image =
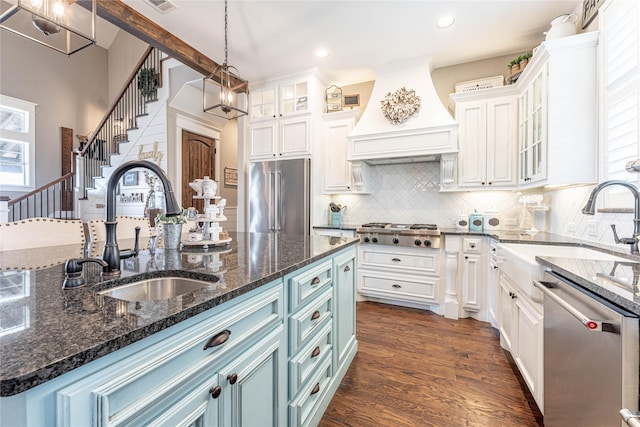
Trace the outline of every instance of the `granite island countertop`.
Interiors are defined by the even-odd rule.
[[[75,245],[15,251],[0,252],[0,396],[11,396],[27,390],[162,330],[268,283],[315,261],[358,243],[359,239],[318,236],[273,235],[256,233],[232,233],[231,246],[207,250],[172,251],[159,249],[141,251],[138,257],[122,260],[122,274],[120,278],[101,282],[97,263],[85,264],[84,276],[88,284],[82,287],[64,290],[61,286],[64,278],[64,260],[82,256],[83,250]],[[114,286],[144,279],[164,276],[177,276],[215,282],[197,291],[166,300],[131,303],[100,295],[98,291]]]

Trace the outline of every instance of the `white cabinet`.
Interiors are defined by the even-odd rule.
[[[458,134],[459,151],[457,157],[457,187],[461,189],[478,188],[515,188],[517,183],[516,179],[517,115],[516,90],[512,87],[501,87],[472,93],[451,94],[450,98],[455,102],[455,120],[459,123]]]
[[[250,162],[278,158],[286,158],[309,157],[312,153],[312,149],[314,117],[319,116],[322,111],[322,87],[316,75],[306,75],[290,80],[269,82],[261,84],[256,88],[251,88],[250,103],[249,149],[248,154]]]
[[[486,258],[488,238],[479,236],[467,237],[458,235],[446,234],[445,239],[446,273],[445,316],[449,318],[472,317],[482,321],[487,321],[487,262]]]
[[[312,85],[305,77],[291,82],[277,83],[270,83],[258,89],[252,89],[250,97],[251,101],[250,119],[252,123],[261,120],[267,120],[286,117],[292,115],[311,112],[311,106],[309,102],[310,88]]]
[[[589,32],[543,42],[516,83],[519,93],[519,180],[519,185],[524,188],[546,185],[556,186],[578,184],[588,184],[597,182],[597,119],[598,115],[597,98],[597,56],[598,32]]]
[[[535,302],[508,277],[504,273],[500,273],[499,281],[500,285],[500,316],[499,325],[501,346],[510,352],[521,374],[541,411],[544,411],[543,383],[544,379],[543,366],[544,359],[543,348],[544,327],[543,320],[543,309],[541,304]]]
[[[340,112],[323,114],[323,123],[322,142],[324,169],[324,191],[329,194],[342,193],[366,193],[365,182],[367,170],[367,165],[360,161],[348,162],[348,136],[354,125],[357,110],[348,110]]]
[[[311,153],[311,135],[312,129],[311,117],[307,116],[287,119],[263,121],[250,125],[250,143],[249,152],[250,160],[266,160],[278,158],[308,157]]]
[[[500,296],[499,289],[499,261],[497,253],[497,249],[498,241],[491,239],[490,241],[489,262],[487,280],[487,314],[488,320],[492,327],[497,328],[499,327],[499,300]]]
[[[442,302],[440,284],[440,250],[436,249],[399,247],[383,245],[379,246],[366,244],[358,246],[358,277],[357,287],[359,294],[365,296],[369,299],[395,304],[428,309],[440,314],[442,307]]]

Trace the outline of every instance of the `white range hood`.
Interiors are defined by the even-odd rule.
[[[369,102],[360,120],[348,136],[349,144],[348,160],[361,160],[372,165],[394,163],[403,163],[438,160],[440,154],[453,153],[457,152],[457,131],[458,125],[438,97],[431,78],[431,56],[375,68],[376,78]],[[392,124],[382,113],[381,102],[388,92],[393,93],[403,87],[415,91],[421,100],[421,108],[399,125]]]

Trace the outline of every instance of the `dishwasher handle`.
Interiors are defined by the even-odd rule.
[[[640,413],[631,411],[628,409],[623,409],[619,411],[619,412],[622,418],[627,425],[631,427],[640,427]]]
[[[549,297],[583,324],[588,330],[596,332],[606,332],[619,333],[618,325],[614,322],[607,320],[595,320],[588,317],[557,295],[550,289],[556,285],[553,283],[533,280],[533,285],[542,291],[544,295]]]

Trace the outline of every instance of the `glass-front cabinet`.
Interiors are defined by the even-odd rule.
[[[251,110],[250,117],[252,121],[257,120],[272,119],[276,118],[276,92],[274,87],[264,89],[255,91],[251,93]]]
[[[548,67],[544,65],[519,98],[519,109],[520,113],[519,120],[519,184],[524,185],[537,182],[546,178],[547,124],[547,92],[546,88]]]
[[[307,80],[303,82],[294,83],[280,86],[280,115],[285,116],[297,113],[308,112],[309,108],[308,91],[308,85]]]

